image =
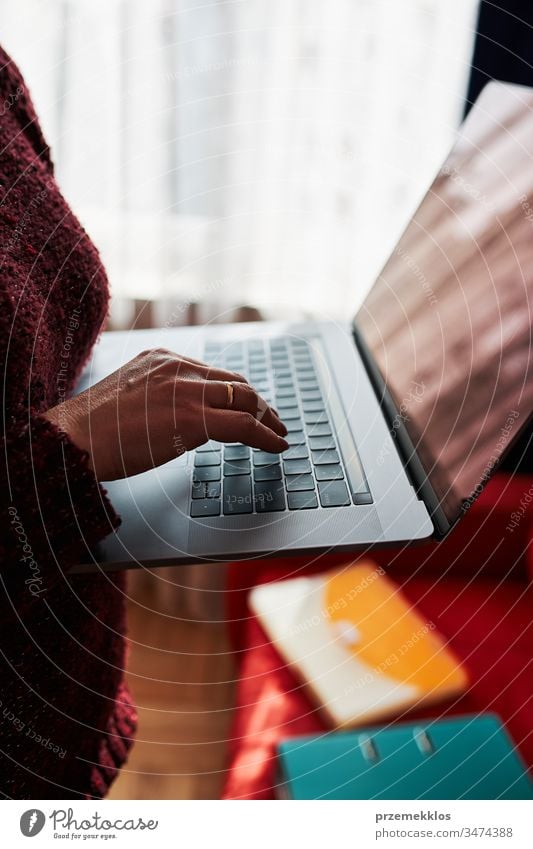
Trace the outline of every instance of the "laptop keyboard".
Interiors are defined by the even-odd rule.
[[[288,430],[289,449],[278,455],[236,444],[224,445],[211,441],[197,449],[194,453],[190,514],[193,518],[257,513],[261,514],[348,506],[352,504],[371,504],[372,499],[362,472],[347,475],[315,369],[312,350],[307,340],[294,337],[277,337],[271,339],[226,343],[209,342],[205,350],[205,360],[231,371],[242,373],[266,401],[275,407]]]

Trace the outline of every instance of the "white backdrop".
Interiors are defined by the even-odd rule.
[[[302,311],[340,316],[355,308],[381,266],[451,142],[462,111],[472,47],[477,1],[465,0],[234,0],[225,3],[191,0],[0,0],[0,37],[25,74],[52,148],[61,187],[104,255],[115,295],[253,303],[277,314]]]

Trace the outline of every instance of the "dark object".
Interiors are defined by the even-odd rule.
[[[313,509],[318,507],[318,504],[315,492],[301,491],[288,492],[288,505],[290,510],[307,509]]]
[[[326,482],[319,482],[318,487],[321,503],[323,507],[333,507],[350,505],[350,501],[345,483],[342,481],[330,481]]]
[[[255,504],[257,512],[261,513],[283,511],[285,508],[285,499],[283,483],[280,481],[274,481],[272,482],[264,482],[255,484]]]
[[[529,0],[508,0],[505,4],[498,4],[482,0],[479,11],[476,37],[465,111],[465,116],[487,82],[493,79],[501,81],[533,86],[533,7]]]
[[[220,515],[220,501],[217,499],[206,499],[193,501],[191,508],[191,517],[196,518],[207,516],[216,516]]]
[[[236,476],[225,479],[224,484],[223,502],[224,504],[224,514],[228,515],[252,513],[253,509],[252,503],[251,480],[250,476]]]

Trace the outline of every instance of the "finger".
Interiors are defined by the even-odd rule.
[[[247,383],[246,379],[242,374],[234,372],[191,358],[182,356],[182,360],[197,367],[199,373],[207,379],[209,380],[234,381]]]
[[[229,371],[212,366],[206,366],[204,374],[206,380],[215,381],[223,381],[239,383],[248,385],[248,382],[244,376],[239,373]]]
[[[272,409],[263,397],[256,392],[250,385],[236,384],[234,387],[234,392],[233,409],[240,410],[251,413],[264,425],[275,431],[279,436],[287,436],[287,429],[279,417]]]
[[[272,453],[281,453],[289,447],[286,441],[260,422],[250,413],[228,410],[212,409],[206,411],[205,423],[209,438],[221,442],[238,442]]]
[[[231,394],[228,390],[228,384],[213,381],[206,384],[206,399],[210,406],[220,409],[228,409],[250,413],[264,425],[272,429],[277,435],[284,436],[288,433],[285,425],[271,409],[265,399],[258,395],[254,389],[247,384],[237,383],[232,383],[233,391],[233,399],[230,405]]]
[[[172,370],[176,377],[187,378],[194,376],[200,377],[206,380],[224,380],[232,382],[247,382],[245,377],[239,373],[215,367],[192,358],[176,354],[172,351],[162,348],[158,348],[145,351],[138,356],[142,359],[148,359],[149,367],[149,373],[161,370],[167,371]]]
[[[196,373],[205,380],[225,380],[231,383],[248,383],[245,376],[236,371],[228,371],[217,366],[212,366],[207,363],[201,363],[196,360],[192,360],[185,357],[181,358],[188,364],[193,365]]]

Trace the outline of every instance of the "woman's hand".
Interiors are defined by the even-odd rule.
[[[277,414],[240,375],[212,367],[163,349],[145,351],[99,383],[79,395],[49,410],[44,416],[66,432],[74,443],[89,453],[91,466],[99,480],[110,480],[131,476],[164,463],[212,439],[222,442],[240,442],[270,452],[280,453],[289,446],[283,437],[288,433]]]

